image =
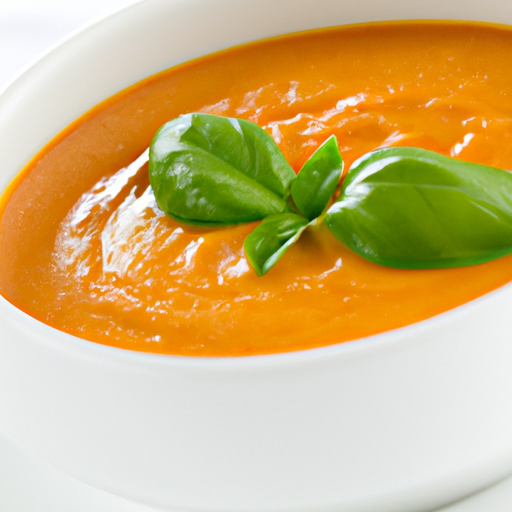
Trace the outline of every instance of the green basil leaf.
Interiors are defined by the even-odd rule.
[[[259,277],[264,275],[281,257],[289,246],[290,246],[298,240],[303,231],[308,225],[308,220],[301,216],[291,213],[285,213],[276,215],[267,218],[248,235],[244,242],[244,248],[247,258]]]
[[[149,177],[159,207],[170,216],[184,223],[203,226],[224,226],[259,220],[274,214],[290,211],[288,200],[290,183],[296,177],[294,172],[271,137],[259,126],[248,121],[197,113],[181,116],[167,123],[158,131],[150,145],[149,160]]]
[[[491,260],[512,252],[512,175],[506,171],[453,159],[422,149],[397,147],[378,150],[366,155],[354,163],[344,180],[340,198],[328,210],[325,221],[333,234],[346,245],[367,259],[387,266],[403,268],[435,268],[471,265]]]
[[[311,220],[321,215],[335,191],[343,169],[343,161],[338,146],[336,137],[333,135],[326,140],[306,162],[291,185],[291,194],[295,204],[301,213],[307,218]]]

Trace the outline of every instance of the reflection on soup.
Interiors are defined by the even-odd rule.
[[[512,256],[474,267],[434,270],[401,270],[381,267],[360,258],[341,245],[322,225],[307,231],[268,274],[258,278],[245,259],[242,242],[256,224],[213,230],[189,228],[165,216],[156,205],[147,177],[147,147],[156,130],[165,122],[185,112],[197,111],[250,119],[269,131],[296,171],[328,136],[336,134],[347,167],[362,154],[382,146],[418,146],[457,158],[507,169],[512,167],[512,31],[508,28],[462,23],[418,22],[359,25],[305,33],[247,45],[195,60],[145,80],[111,98],[83,116],[48,145],[30,163],[3,197],[0,237],[3,258],[0,265],[0,292],[12,303],[43,322],[83,338],[118,347],[158,353],[205,356],[237,356],[291,351],[338,343],[404,326],[437,315],[501,286],[512,279]]]

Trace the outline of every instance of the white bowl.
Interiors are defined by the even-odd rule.
[[[47,327],[0,299],[0,431],[16,443],[81,480],[120,495],[171,510],[231,512],[365,512],[415,512],[438,506],[481,488],[512,472],[512,314],[512,286],[508,286],[438,317],[393,332],[335,346],[280,355],[216,359],[173,357],[130,352],[84,341]],[[0,99],[0,188],[4,188],[33,154],[71,121],[104,98],[154,72],[211,51],[252,40],[303,29],[372,20],[431,18],[485,20],[512,24],[512,4],[507,0],[465,1],[463,10],[459,0],[246,0],[146,0],[80,32],[52,51],[10,86]]]

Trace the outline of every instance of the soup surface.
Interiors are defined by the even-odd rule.
[[[412,22],[350,26],[282,37],[239,47],[196,60],[152,77],[114,96],[83,116],[47,146],[30,162],[3,198],[0,231],[0,293],[13,304],[49,325],[86,339],[128,349],[169,354],[207,356],[238,356],[290,351],[338,343],[397,328],[437,315],[501,286],[512,279],[512,256],[473,267],[432,270],[399,270],[371,264],[344,247],[322,225],[308,231],[265,276],[258,278],[247,262],[241,243],[256,224],[211,230],[190,228],[165,216],[156,205],[147,177],[147,148],[154,133],[164,123],[181,114],[196,111],[249,119],[269,131],[296,171],[327,137],[336,134],[346,166],[371,149],[389,146],[417,146],[457,158],[507,169],[512,168],[512,30],[502,27],[462,23]]]

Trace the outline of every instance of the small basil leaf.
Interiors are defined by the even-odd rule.
[[[244,242],[244,249],[248,259],[258,276],[264,275],[280,258],[284,253],[288,247],[298,240],[303,231],[308,226],[308,221],[304,217],[290,213],[275,215],[267,218],[248,235]]]
[[[149,160],[149,177],[158,205],[165,213],[185,223],[206,226],[224,226],[259,220],[271,215],[289,211],[288,200],[290,182],[296,177],[294,172],[271,137],[259,126],[248,121],[197,113],[180,116],[166,124],[158,131],[150,145]]]
[[[333,135],[326,140],[306,162],[291,185],[291,192],[294,203],[302,214],[307,218],[311,220],[321,215],[335,191],[343,169],[343,161],[338,146],[336,137]]]
[[[328,210],[325,221],[332,233],[346,245],[367,259],[387,266],[403,268],[435,268],[471,265],[491,260],[512,252],[512,175],[506,171],[452,159],[423,149],[394,147],[375,151],[366,155],[354,163],[344,180],[340,198]]]

